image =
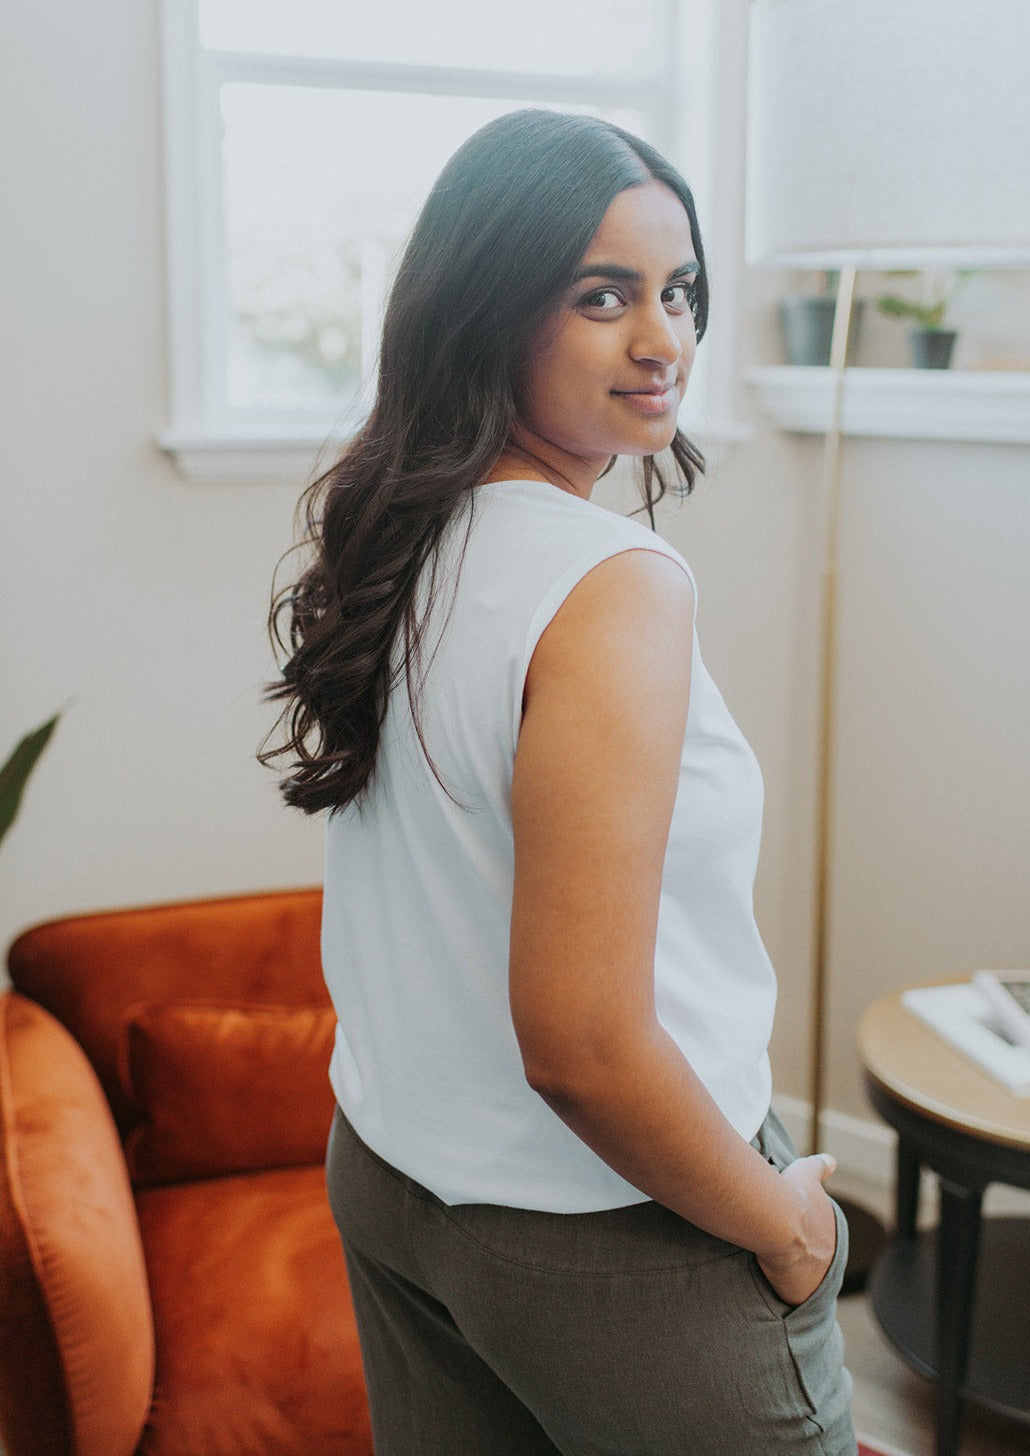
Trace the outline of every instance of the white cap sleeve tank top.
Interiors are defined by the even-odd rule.
[[[571,590],[596,564],[625,550],[652,549],[686,566],[676,551],[641,524],[542,482],[510,481],[480,485],[446,530],[436,570],[422,579],[421,601],[429,607],[418,718],[438,779],[417,736],[403,674],[391,694],[373,781],[361,799],[330,816],[327,826],[322,948],[326,981],[340,1022],[329,1074],[337,1101],[360,1137],[374,1152],[448,1203],[481,1202],[558,1212],[584,1212],[626,1205],[646,1199],[573,1133],[527,1083],[509,1011],[508,953],[514,863],[510,795],[526,672],[537,641]],[[761,829],[763,790],[759,766],[702,663],[695,630],[690,699],[679,780],[663,872],[655,963],[657,1016],[736,1130],[749,1140],[768,1111],[771,1088],[767,1050],[776,998],[775,977],[754,920],[753,889]]]

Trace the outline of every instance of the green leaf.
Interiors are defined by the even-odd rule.
[[[889,317],[907,317],[911,315],[913,306],[910,302],[895,295],[883,295],[877,301],[880,311]]]
[[[22,738],[0,769],[0,842],[4,838],[16,816],[26,784],[39,758],[47,746],[60,717],[60,712],[45,723]]]
[[[925,328],[940,328],[943,318],[944,304],[923,304],[895,295],[888,294],[880,297],[877,301],[878,309],[887,316],[895,318],[910,318]]]

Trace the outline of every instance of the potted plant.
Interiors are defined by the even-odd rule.
[[[876,301],[880,312],[891,318],[912,320],[913,325],[909,333],[910,357],[914,368],[949,368],[957,334],[955,330],[945,326],[948,310],[956,294],[969,276],[968,272],[953,272],[918,274],[900,272],[892,276],[918,277],[921,281],[921,297],[914,298],[895,293],[887,293],[879,296]]]
[[[828,269],[818,274],[818,291],[814,294],[802,294],[785,297],[779,301],[779,317],[785,353],[789,364],[823,366],[829,365],[839,273]],[[856,347],[861,304],[857,302],[853,309],[847,355],[850,363]]]

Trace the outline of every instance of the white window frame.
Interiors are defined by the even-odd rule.
[[[165,159],[167,318],[169,364],[169,423],[157,439],[187,478],[200,481],[299,481],[309,476],[316,454],[347,426],[345,417],[332,426],[318,417],[282,415],[261,424],[254,415],[230,409],[225,398],[225,299],[220,97],[221,85],[233,81],[445,95],[505,97],[542,103],[563,101],[638,107],[652,119],[655,144],[683,169],[700,200],[706,247],[723,232],[704,216],[705,200],[715,195],[712,155],[719,87],[718,0],[663,0],[670,42],[665,49],[664,85],[656,97],[652,83],[455,68],[358,62],[337,59],[205,51],[200,44],[197,0],[162,0],[162,59]],[[705,347],[692,382],[691,434],[706,446],[739,436],[739,428],[727,424],[732,361],[727,346]],[[722,268],[722,299],[736,297]]]

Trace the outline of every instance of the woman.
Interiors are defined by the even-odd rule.
[[[646,527],[591,503],[591,487],[620,453],[640,459],[648,511],[665,488],[656,456],[668,448],[688,490],[702,459],[677,428],[677,410],[708,315],[705,262],[691,193],[676,171],[645,143],[597,120],[532,111],[506,116],[479,131],[444,168],[412,235],[386,312],[377,400],[365,427],[307,499],[312,565],[279,604],[289,618],[290,656],[280,685],[291,762],[286,800],[329,816],[322,955],[340,1026],[330,1074],[339,1105],[328,1154],[329,1193],[349,1265],[379,1456],[474,1453],[854,1453],[835,1304],[846,1252],[846,1225],[822,1186],[833,1160],[798,1157],[770,1110],[769,1037],[776,985],[751,912],[763,790],[757,765],[703,666],[694,635],[695,587],[684,561]]]

